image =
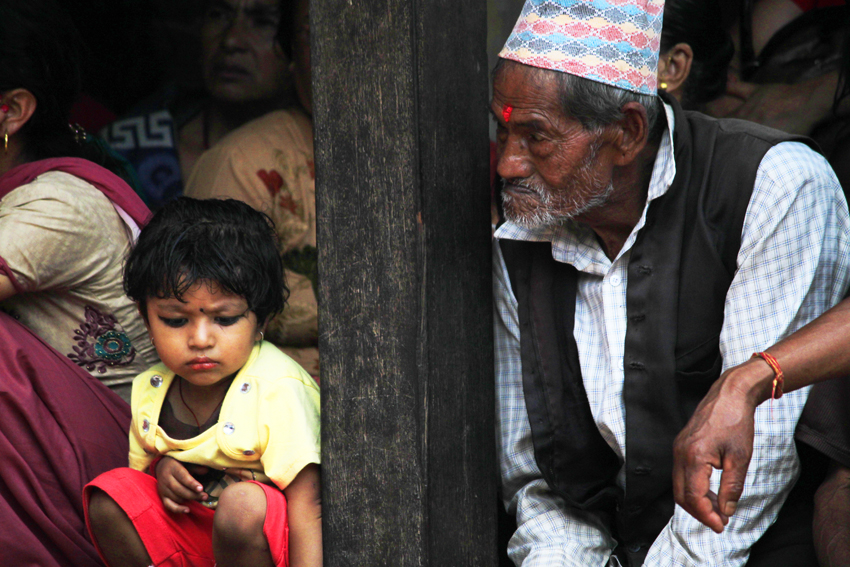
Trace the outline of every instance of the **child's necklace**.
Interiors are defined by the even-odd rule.
[[[179,377],[178,388],[181,401],[186,409],[189,411],[196,423],[197,428],[200,434],[201,426],[197,417],[195,413],[187,403],[184,398],[182,390],[183,377]],[[216,411],[220,408],[223,403],[224,397],[223,397],[212,411],[210,415],[214,415]]]

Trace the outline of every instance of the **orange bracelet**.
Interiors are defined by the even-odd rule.
[[[783,394],[784,380],[784,374],[776,358],[772,355],[766,352],[759,352],[752,355],[753,358],[761,358],[769,365],[774,372],[775,376],[774,376],[771,400],[780,398]]]

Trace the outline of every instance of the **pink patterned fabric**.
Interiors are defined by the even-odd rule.
[[[560,71],[643,94],[654,95],[657,91],[657,71],[664,0],[527,0],[512,33],[498,56],[535,67]]]

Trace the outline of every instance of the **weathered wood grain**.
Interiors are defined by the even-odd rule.
[[[496,465],[494,456],[492,330],[487,129],[486,4],[478,0],[312,0],[311,15],[320,284],[320,346],[322,357],[324,563],[329,566],[491,566],[495,564]]]

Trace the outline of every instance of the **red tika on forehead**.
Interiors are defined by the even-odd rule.
[[[504,105],[502,115],[506,123],[509,122],[513,109],[513,107],[509,105]]]

